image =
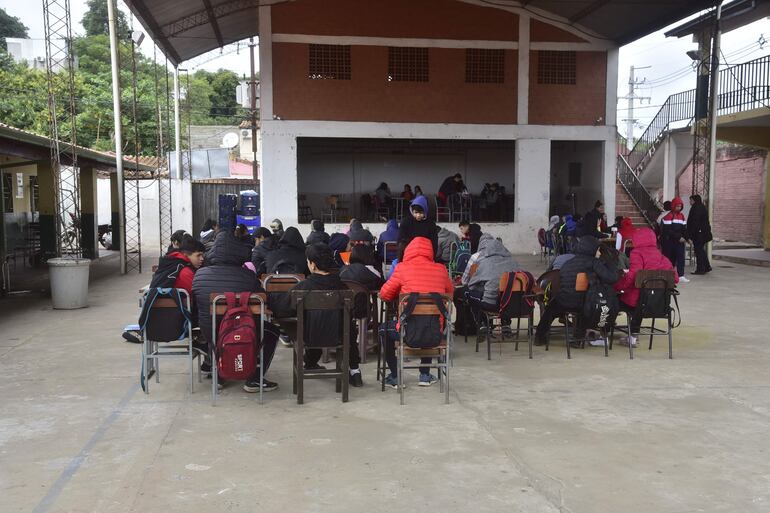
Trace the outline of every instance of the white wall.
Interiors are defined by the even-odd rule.
[[[98,224],[111,224],[111,197],[110,178],[97,178],[97,214]]]

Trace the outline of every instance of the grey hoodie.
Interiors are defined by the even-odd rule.
[[[458,235],[443,227],[438,231],[438,259],[444,263],[449,263],[451,258],[451,246],[453,242],[459,245],[459,239]]]
[[[482,237],[479,244],[479,256],[476,261],[477,269],[474,275],[470,279],[468,285],[470,290],[483,290],[483,303],[497,304],[499,289],[499,279],[505,273],[517,270],[519,266],[510,253],[498,239]]]

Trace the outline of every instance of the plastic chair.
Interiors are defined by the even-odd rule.
[[[293,305],[297,308],[297,339],[294,345],[293,354],[293,393],[297,395],[297,404],[304,404],[304,379],[320,379],[331,378],[336,379],[336,391],[342,393],[342,402],[348,402],[349,378],[349,362],[351,317],[355,292],[348,290],[335,290],[331,291],[295,291],[291,292]],[[305,370],[303,362],[304,351],[305,347],[316,348],[317,346],[311,345],[305,339],[304,326],[306,310],[337,312],[341,312],[343,321],[341,339],[334,347],[343,349],[337,352],[336,365],[334,369],[323,369]]]
[[[194,348],[192,337],[192,324],[189,316],[184,314],[175,300],[169,297],[159,296],[151,304],[147,313],[147,321],[140,331],[142,342],[142,350],[141,381],[145,393],[149,395],[149,382],[153,373],[158,384],[160,375],[159,362],[160,358],[184,358],[189,361],[190,383],[190,391],[194,393],[194,360],[198,357],[198,380],[201,381],[200,360],[201,352]],[[190,301],[189,295],[185,289],[172,289],[172,294],[177,294],[183,307],[189,309]],[[152,290],[146,290],[142,297],[142,308],[145,303]]]
[[[441,312],[430,294],[419,294],[415,308],[407,318],[403,319],[403,313],[409,299],[410,294],[401,294],[398,303],[398,316],[401,320],[400,327],[400,340],[396,343],[396,354],[399,371],[398,376],[398,385],[400,393],[400,404],[405,405],[405,390],[403,383],[404,369],[417,369],[421,367],[437,368],[440,392],[445,394],[445,403],[449,404],[449,387],[448,372],[451,360],[450,355],[453,333],[451,323],[453,302],[451,296],[444,294],[440,296],[447,314],[444,320],[444,333],[440,345],[430,348],[413,348],[404,343],[406,325],[413,316],[441,315]],[[435,363],[425,364],[404,365],[406,356],[421,358],[435,358]]]
[[[212,355],[212,405],[216,404],[218,388],[218,369],[216,351],[216,346],[218,323],[217,318],[226,314],[228,308],[225,293],[210,293],[211,305],[212,327],[211,339],[212,343],[210,344]],[[266,305],[266,295],[263,293],[252,293],[249,297],[249,308],[252,315],[259,316],[259,338],[260,342],[259,363],[260,367],[259,380],[260,385],[263,383],[264,373],[264,347],[262,343],[264,340],[264,317],[270,315]],[[260,386],[259,399],[261,405],[263,402],[263,393],[262,386]]]

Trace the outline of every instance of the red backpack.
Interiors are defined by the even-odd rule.
[[[225,296],[228,308],[220,324],[216,345],[218,372],[220,378],[230,380],[246,380],[254,374],[258,363],[259,343],[257,335],[257,326],[249,307],[250,292],[240,293],[237,297],[235,293],[228,292]]]

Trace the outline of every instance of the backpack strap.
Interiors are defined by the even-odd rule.
[[[449,317],[448,312],[445,306],[443,299],[440,294],[436,293],[430,293],[431,298],[436,305],[439,310],[441,314],[445,319]]]
[[[403,324],[409,316],[413,313],[416,306],[419,295],[419,293],[413,292],[410,293],[408,298],[407,303],[399,319],[399,324]]]
[[[241,292],[238,297],[239,301],[239,306],[248,309],[249,307],[250,292]]]
[[[234,293],[230,292],[227,292],[224,294],[228,310],[232,309],[236,307],[236,297]]]

